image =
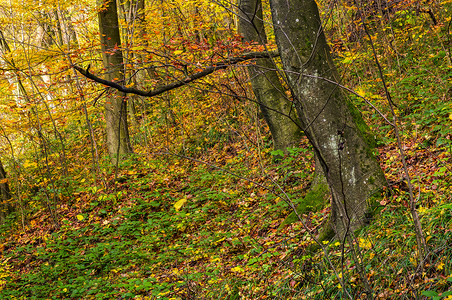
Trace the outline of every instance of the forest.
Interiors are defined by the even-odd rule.
[[[0,1],[0,299],[452,299],[452,0],[23,0]]]

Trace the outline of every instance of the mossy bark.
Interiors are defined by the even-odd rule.
[[[119,27],[116,1],[112,0],[97,0],[99,8],[98,16],[101,46],[103,62],[106,73],[105,79],[112,81],[124,81],[124,70]],[[117,91],[111,91],[105,102],[106,131],[107,139],[107,147],[113,163],[116,163],[119,158],[133,151],[130,143],[127,120],[127,104],[124,95]]]
[[[300,216],[309,212],[315,212],[320,210],[327,206],[328,202],[329,194],[329,189],[326,180],[323,182],[317,182],[308,192],[305,197],[304,197],[298,201],[296,208],[296,213],[294,212],[290,213],[282,223],[281,222],[280,228],[283,228],[285,226],[299,221],[297,214]],[[325,179],[322,173],[321,178]]]
[[[252,88],[265,120],[267,123],[271,132],[275,150],[279,149],[285,151],[287,148],[295,146],[299,143],[302,135],[299,125],[296,124],[297,120],[295,109],[292,102],[286,95],[286,91],[281,82],[272,59],[269,58],[257,59],[255,64],[248,67],[248,71]],[[261,0],[239,0],[239,31],[242,36],[244,41],[264,45],[267,43],[267,38],[264,28],[262,8]]]
[[[350,105],[337,84],[339,78],[335,67],[333,63],[323,30],[317,6],[315,0],[270,0],[276,40],[286,76],[290,87],[293,94],[301,125],[314,148],[327,180],[332,196],[332,210],[331,221],[336,234],[341,238],[366,223],[368,212],[368,200],[386,184],[384,175],[357,123],[356,112],[350,109]]]

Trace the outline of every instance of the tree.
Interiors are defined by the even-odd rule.
[[[264,118],[270,129],[274,145],[274,149],[278,149],[286,151],[287,148],[295,146],[299,143],[302,133],[299,126],[296,122],[297,118],[293,104],[287,97],[276,70],[275,65],[271,58],[256,59],[256,63],[251,65],[247,68],[254,94],[263,114]],[[264,28],[262,6],[261,0],[239,0],[239,33],[243,36],[243,40],[250,43],[257,43],[264,46],[267,42],[267,37]]]
[[[123,60],[119,27],[116,1],[110,0],[98,0],[98,4],[101,8],[98,14],[99,28],[103,62],[106,73],[106,78],[111,81],[124,81]],[[105,103],[106,128],[107,140],[107,145],[108,151],[114,163],[118,160],[120,156],[133,152],[129,139],[127,116],[127,107],[124,95],[117,91],[112,91],[109,95]]]
[[[7,175],[5,169],[4,171],[3,165],[1,159],[0,160],[0,199],[1,203],[0,208],[0,224],[3,223],[7,215],[13,211],[13,207],[9,203],[10,198],[11,200],[11,195],[8,183]]]
[[[276,40],[283,66],[297,109],[301,125],[316,153],[326,177],[332,196],[332,225],[334,230],[339,237],[345,237],[349,232],[362,226],[368,221],[369,205],[369,200],[387,184],[383,173],[371,150],[365,131],[366,127],[359,112],[346,98],[338,85],[339,80],[323,30],[317,6],[315,0],[270,0]]]
[[[126,0],[126,1],[118,3],[120,10],[120,14],[121,18],[126,25],[122,27],[122,35],[124,44],[128,45],[140,43],[146,45],[146,40],[142,38],[146,35],[145,10],[145,0]],[[134,68],[124,68],[124,70],[126,77],[131,79],[131,83],[136,87],[138,83],[142,83],[145,81],[147,73],[145,68],[140,68],[141,63],[146,59],[143,54],[126,51],[123,58],[125,65],[134,65]],[[137,126],[137,120],[136,107],[138,96],[133,95],[127,99],[127,106],[129,117],[130,125]]]

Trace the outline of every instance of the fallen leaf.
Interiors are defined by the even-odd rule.
[[[182,206],[186,203],[187,199],[188,198],[183,198],[181,199],[174,204],[175,210],[178,211],[180,210]]]

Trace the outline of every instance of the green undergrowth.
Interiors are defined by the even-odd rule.
[[[393,107],[401,122],[404,132],[421,133],[427,143],[440,147],[451,147],[450,137],[452,128],[450,118],[452,107],[450,100],[452,95],[452,72],[450,12],[452,8],[450,1],[439,1],[435,6],[423,9],[423,13],[403,4],[392,13],[387,15],[378,14],[378,11],[368,12],[370,15],[366,22],[368,32],[372,40],[372,45],[359,20],[354,19],[359,15],[356,7],[339,7],[334,11],[341,19],[342,24],[335,24],[335,18],[330,19],[326,26],[335,55],[336,61],[347,85],[355,91],[357,95],[349,93],[354,103],[359,109],[370,126],[379,130],[373,132],[380,145],[394,142],[394,132],[392,127],[373,107],[369,106],[368,101],[385,116],[391,116],[386,94],[381,77],[376,64],[373,50],[374,48],[382,71],[382,75],[392,99]],[[434,24],[428,13],[429,8],[439,23]],[[351,37],[355,35],[361,36],[358,40]]]
[[[281,164],[271,163],[272,159],[268,157],[267,173],[262,174],[258,165],[245,165],[244,161],[232,160],[220,169],[171,156],[133,160],[133,168],[121,172],[115,188],[107,189],[81,185],[72,202],[60,206],[60,228],[52,227],[45,210],[35,214],[24,231],[5,234],[2,254],[0,299],[189,299],[200,297],[215,299],[269,298],[274,299],[330,299],[347,298],[346,292],[357,299],[363,297],[363,283],[350,252],[350,244],[334,240],[323,240],[322,245],[326,250],[308,251],[314,241],[299,221],[280,229],[290,212],[282,193],[275,192],[277,186],[269,186],[268,175],[293,192],[288,194],[291,199],[306,199],[307,189],[296,189],[310,180],[310,175],[299,171],[306,158],[306,150],[297,150]],[[423,271],[419,272],[413,223],[407,209],[407,192],[401,189],[394,189],[392,196],[384,199],[373,222],[355,236],[359,247],[359,259],[375,295],[383,299],[411,299],[417,295],[436,295],[442,299],[447,295],[452,278],[450,242],[452,229],[452,208],[449,195],[436,196],[426,191],[419,211],[429,248]],[[318,212],[306,211],[302,216],[304,222],[314,234],[327,222],[327,209]],[[436,174],[436,180],[447,178],[447,174]],[[240,178],[246,176],[261,186]],[[233,168],[235,175],[225,172]]]
[[[412,220],[406,209],[391,207],[386,207],[375,221],[356,236],[356,241],[359,246],[360,261],[375,297],[382,299],[413,299],[422,295],[427,296],[440,295],[439,299],[443,299],[452,294],[450,287],[452,283],[452,271],[450,243],[452,239],[452,207],[450,203],[444,203],[433,208],[422,210],[422,222],[426,231],[427,242],[430,250],[427,255],[423,269],[419,273],[416,242]],[[362,279],[356,267],[356,262],[351,259],[350,255],[346,255],[344,260],[344,253],[349,253],[350,244],[337,241],[329,242],[323,242],[327,255],[321,250],[316,254],[305,254],[294,260],[296,266],[291,281],[285,283],[288,291],[291,287],[299,290],[299,299],[329,299],[348,298],[346,292],[355,299],[360,299],[364,297]],[[337,267],[331,268],[331,264]]]
[[[4,276],[0,293],[0,298],[35,299],[56,299],[69,298],[100,299],[146,297],[166,299],[189,298],[201,294],[209,298],[228,297],[243,288],[255,285],[257,294],[268,292],[258,283],[266,276],[279,271],[273,268],[278,264],[278,257],[286,255],[299,244],[290,241],[291,237],[301,231],[301,227],[292,227],[292,233],[280,233],[276,230],[289,211],[281,195],[262,188],[231,174],[203,165],[198,165],[172,157],[160,157],[143,162],[121,175],[114,190],[91,188],[79,192],[71,205],[82,209],[73,209],[67,204],[60,212],[61,220],[59,229],[46,228],[44,232],[30,235],[31,226],[37,224],[34,220],[20,236],[27,236],[27,240],[9,239],[5,243],[7,250],[3,256],[4,267],[9,266],[8,276]],[[306,175],[276,168],[275,172],[281,175],[280,183],[285,182],[289,185],[298,185]],[[261,183],[263,178],[256,175],[258,167],[248,168],[246,175]],[[231,162],[235,172],[241,172],[237,162]],[[295,192],[289,197],[297,197]]]

